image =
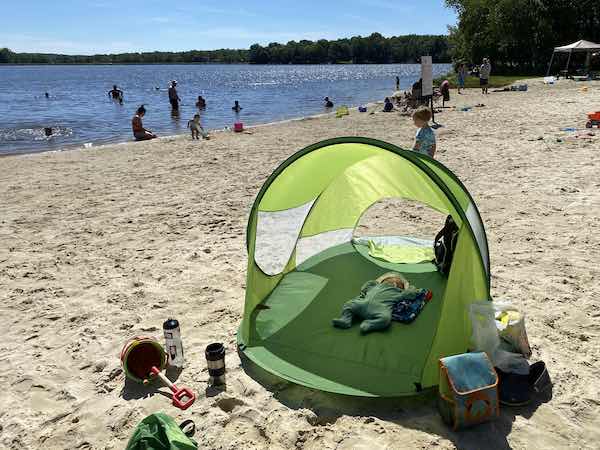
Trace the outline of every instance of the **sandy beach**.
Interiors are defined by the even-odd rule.
[[[245,372],[236,350],[236,334],[243,310],[246,271],[245,228],[250,207],[264,180],[284,159],[305,146],[327,138],[343,136],[371,136],[409,149],[416,130],[410,118],[394,113],[359,114],[356,110],[341,120],[329,115],[252,128],[243,134],[219,132],[210,141],[191,141],[188,135],[98,148],[0,158],[0,308],[5,333],[0,345],[0,449],[123,449],[137,423],[152,412],[163,411],[179,419],[193,418],[199,448],[214,449],[495,449],[600,448],[600,227],[599,130],[585,131],[586,113],[600,109],[600,82],[563,81],[549,87],[537,79],[528,81],[530,91],[482,94],[476,89],[459,96],[453,89],[451,106],[437,116],[438,159],[452,169],[469,189],[480,209],[490,244],[493,298],[509,300],[525,312],[534,361],[545,360],[554,383],[552,400],[520,408],[503,408],[500,419],[465,432],[453,433],[443,424],[433,403],[415,404],[405,401],[363,402],[329,396],[279,381],[274,385],[260,383]],[[174,408],[164,396],[125,382],[118,355],[125,340],[136,335],[162,336],[161,324],[170,316],[180,320],[187,364],[178,381],[199,393],[195,404],[184,413]],[[227,392],[206,396],[208,373],[203,349],[212,341],[226,344]],[[393,226],[406,219],[397,209],[384,209],[366,227]]]

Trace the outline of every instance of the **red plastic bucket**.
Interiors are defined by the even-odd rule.
[[[132,338],[126,342],[120,354],[121,362],[126,375],[128,378],[140,383],[147,383],[153,366],[162,371],[165,369],[167,360],[164,348],[154,338],[141,336],[137,336]]]
[[[242,132],[244,130],[243,125],[243,123],[239,122],[235,123],[234,124],[234,131],[237,132]]]

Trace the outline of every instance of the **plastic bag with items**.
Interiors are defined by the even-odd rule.
[[[129,441],[125,450],[198,450],[198,445],[191,437],[195,431],[195,425],[192,420],[187,420],[178,425],[173,418],[163,413],[155,413],[148,416],[139,423]]]
[[[495,316],[496,324],[500,338],[509,344],[513,348],[515,352],[521,353],[525,358],[529,359],[532,353],[527,334],[525,324],[525,314],[513,306],[508,302],[494,302]]]
[[[498,328],[496,324],[496,310],[492,302],[486,301],[471,304],[469,313],[472,326],[471,344],[474,351],[481,351],[487,353],[494,366],[499,368],[503,371],[525,375],[529,374],[529,364],[525,358],[521,353],[513,353],[502,348]]]

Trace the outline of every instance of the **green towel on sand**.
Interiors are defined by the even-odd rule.
[[[432,247],[415,246],[409,245],[395,246],[397,245],[387,246],[379,245],[369,240],[369,255],[375,258],[383,260],[392,263],[414,264],[426,262],[430,262],[435,259],[434,251]]]

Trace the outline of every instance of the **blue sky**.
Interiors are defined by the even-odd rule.
[[[252,43],[286,42],[290,40],[349,37],[355,35],[367,35],[376,31],[386,36],[409,34],[445,34],[448,24],[454,24],[456,20],[454,13],[443,6],[443,0],[284,0],[242,1],[194,0],[180,1],[150,0],[128,1],[106,0],[30,0],[11,2],[10,7],[3,8],[0,31],[0,47],[7,47],[19,52],[51,52],[71,54],[83,54],[157,50],[166,51],[225,48],[248,48]]]

